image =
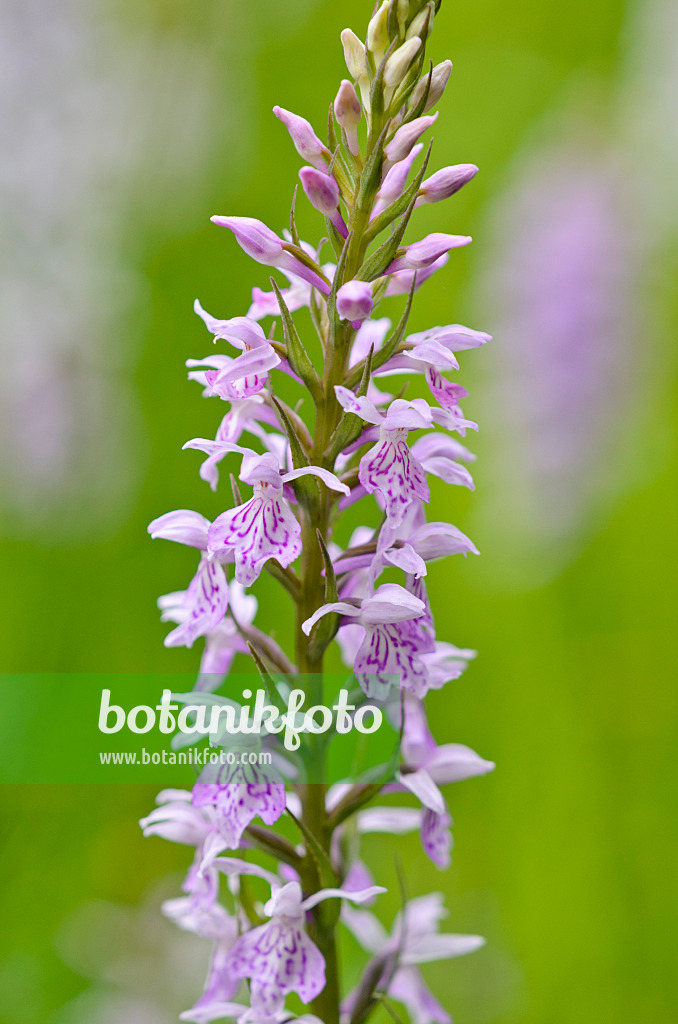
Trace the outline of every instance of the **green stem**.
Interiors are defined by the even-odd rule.
[[[330,501],[326,488],[320,484],[321,500],[317,508],[302,514],[302,557],[296,613],[296,654],[298,671],[307,675],[307,696],[310,705],[323,704],[323,655],[313,653],[301,626],[324,602],[323,558],[316,534],[318,530],[326,544],[329,538]],[[323,455],[342,415],[334,390],[335,384],[343,384],[346,378],[348,357],[353,331],[350,324],[341,322],[331,345],[323,338],[326,358],[323,376],[323,398],[316,403],[316,418],[311,460],[316,465],[323,465]],[[326,983],[321,993],[311,1004],[311,1010],[325,1024],[339,1024],[341,998],[336,941],[336,929],[340,910],[339,901],[331,900],[320,904],[311,911],[308,931],[321,951],[326,962]],[[331,836],[337,821],[330,822],[326,809],[325,750],[322,736],[311,736],[308,767],[309,779],[301,789],[303,824],[329,859]],[[366,236],[375,195],[366,195],[359,206],[351,212],[352,235],[344,266],[343,283],[355,277],[364,260],[368,242]],[[313,851],[307,850],[300,869],[302,885],[306,892],[315,892],[323,886],[322,867]],[[373,129],[378,139],[384,123],[383,114]]]

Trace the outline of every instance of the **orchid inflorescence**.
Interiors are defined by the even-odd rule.
[[[441,869],[450,864],[451,818],[439,786],[488,772],[493,765],[462,744],[437,745],[428,727],[423,698],[461,674],[475,653],[438,639],[425,585],[428,563],[452,554],[477,553],[472,541],[448,522],[426,522],[430,477],[473,489],[467,465],[474,457],[457,438],[477,426],[464,417],[459,403],[467,392],[445,375],[458,368],[456,353],[485,344],[490,336],[457,324],[406,333],[414,292],[470,237],[436,233],[406,244],[404,234],[417,207],[451,196],[475,176],[476,166],[461,163],[426,176],[431,148],[419,141],[434,123],[453,65],[426,63],[426,48],[441,1],[385,0],[371,18],[364,43],[348,28],[340,35],[351,80],[342,81],[329,113],[326,145],[302,116],[274,107],[304,163],[299,175],[304,193],[324,218],[325,238],[315,248],[298,238],[293,205],[289,230],[279,236],[257,219],[237,216],[214,216],[254,261],[282,272],[288,283],[271,278],[271,291],[254,288],[248,315],[219,320],[194,304],[212,337],[238,351],[189,360],[189,378],[228,404],[214,439],[196,438],[184,446],[205,453],[199,475],[216,491],[222,459],[239,457],[239,481],[253,490],[245,501],[232,475],[233,503],[212,522],[190,509],[170,512],[151,522],[148,532],[198,549],[199,565],[186,590],[161,597],[162,619],[176,623],[164,643],[191,647],[200,636],[206,639],[197,682],[184,704],[235,703],[219,694],[237,654],[249,655],[274,702],[290,679],[306,686],[314,706],[335,699],[323,670],[326,650],[335,639],[355,684],[354,702],[382,701],[400,733],[399,759],[385,777],[326,785],[323,743],[310,743],[313,768],[266,740],[275,755],[272,772],[240,764],[205,768],[191,791],[165,790],[142,825],[145,835],[155,834],[196,848],[182,896],[163,905],[168,918],[214,944],[204,993],[182,1019],[197,1023],[234,1018],[241,1024],[273,1024],[293,1018],[299,1000],[313,1011],[298,1020],[362,1024],[378,1005],[403,1004],[413,1024],[452,1020],[424,983],[417,965],[470,952],[483,943],[479,936],[439,933],[443,900],[438,893],[406,899],[389,934],[368,906],[383,892],[359,857],[361,836],[370,833],[404,834],[419,829],[424,852]],[[294,653],[254,626],[258,601],[248,590],[265,569],[285,589],[297,615]],[[371,957],[352,991],[342,992],[337,953],[339,924],[351,931]],[[388,395],[376,383],[395,374],[422,375],[430,392],[429,399]],[[339,546],[341,515],[360,501],[378,513],[378,526],[358,526],[344,548]],[[396,326],[375,312],[383,301],[406,294],[406,306]],[[414,795],[419,806],[373,805],[381,793]],[[306,307],[318,341],[305,340],[292,314]],[[275,392],[276,374],[300,391],[294,407]],[[282,339],[261,327],[268,317],[281,322]],[[257,903],[252,890],[265,885],[269,901]],[[268,868],[251,859],[252,851],[272,859]],[[232,738],[212,734],[210,742],[223,745]],[[385,571],[402,582],[378,582]]]

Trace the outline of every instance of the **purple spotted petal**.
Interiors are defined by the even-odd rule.
[[[456,407],[462,399],[468,396],[468,391],[462,386],[456,383],[448,381],[435,367],[428,367],[425,376],[432,395],[443,409],[452,409]]]
[[[402,636],[399,623],[366,627],[364,636],[356,657],[354,668],[356,678],[368,697],[385,699],[392,684],[397,683],[417,694],[426,689],[426,672],[420,658],[417,644],[411,638]]]
[[[268,825],[273,825],[285,811],[285,784],[266,781],[238,781],[245,776],[245,770],[238,766],[229,771],[229,781],[217,783],[196,783],[193,790],[193,802],[196,807],[215,807],[216,823],[227,849],[238,849],[244,830],[257,815]],[[250,780],[255,776],[255,769],[247,767]]]
[[[250,586],[258,577],[266,561],[273,557],[285,568],[301,554],[300,526],[294,515],[280,495],[281,491],[272,487],[268,494],[265,487],[255,489],[255,495],[246,503],[222,514],[213,523],[208,535],[208,550],[212,556],[220,557],[230,551],[235,552],[236,580],[245,586]]]
[[[451,818],[446,809],[440,814],[428,808],[423,812],[420,835],[423,848],[430,860],[441,869],[449,867],[451,860],[452,838],[450,830]]]
[[[222,567],[219,563],[202,559],[198,569],[182,599],[182,613],[185,619],[165,639],[165,646],[184,646],[191,647],[195,640],[215,629],[223,619],[228,607],[228,584]]]
[[[430,492],[423,467],[411,453],[406,441],[407,433],[404,429],[389,431],[381,429],[379,442],[361,458],[359,470],[360,482],[368,493],[378,493],[384,502],[387,519],[390,525],[396,526],[401,523],[411,502],[416,499],[426,502],[430,501]]]
[[[296,992],[304,1003],[311,1002],[322,990],[325,983],[325,961],[319,950],[305,932],[301,921],[274,915],[271,921],[242,935],[231,951],[228,960],[228,968],[234,978],[249,978],[252,1006],[263,1009],[272,1014],[281,1008],[286,994]]]
[[[216,942],[211,955],[205,987],[203,993],[191,1011],[194,1014],[198,1014],[215,1004],[226,1003],[230,1001],[236,993],[239,986],[239,979],[234,976],[229,968],[229,959],[233,943],[236,937],[235,933],[230,940]]]

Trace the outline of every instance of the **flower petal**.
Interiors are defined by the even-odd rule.
[[[292,470],[282,476],[282,481],[287,482],[306,475],[313,475],[323,480],[327,487],[331,489],[342,493],[348,495],[350,494],[350,488],[339,480],[337,476],[333,473],[320,467],[312,466],[308,466]]]
[[[148,532],[153,539],[160,538],[167,539],[203,550],[207,548],[207,532],[211,522],[204,516],[194,511],[182,509],[169,512],[153,520],[148,527]]]
[[[325,615],[334,612],[347,616],[351,616],[356,617],[360,615],[360,610],[354,606],[350,605],[345,602],[332,602],[322,606],[313,613],[314,614],[302,623],[302,631],[307,635],[309,635],[313,627],[318,620]]]
[[[333,898],[347,899],[355,903],[364,903],[369,901],[375,896],[388,891],[384,886],[372,885],[363,890],[355,891],[349,891],[339,888],[328,888],[320,890],[305,899],[301,905],[305,912],[326,899]]]
[[[424,614],[425,608],[423,601],[413,595],[403,587],[397,584],[381,584],[372,596],[363,600],[361,612],[361,617],[365,623],[374,624],[393,623],[419,617]]]
[[[374,405],[366,396],[358,397],[346,387],[336,385],[335,390],[336,396],[339,403],[346,412],[351,412],[359,416],[364,420],[375,425],[380,424],[382,420],[382,415],[378,411]]]
[[[213,523],[208,536],[209,551],[212,557],[220,558],[229,551],[235,552],[236,580],[244,586],[250,586],[258,577],[266,561],[273,557],[285,568],[301,554],[300,525],[286,503],[276,496],[268,497],[256,493],[247,503],[221,514]]]
[[[443,814],[446,808],[445,802],[441,793],[428,771],[423,768],[413,772],[398,773],[398,781],[417,797],[424,806],[439,814]]]

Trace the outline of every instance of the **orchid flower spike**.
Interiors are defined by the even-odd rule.
[[[435,231],[423,237],[411,233],[414,208],[451,197],[477,174],[475,164],[416,170],[453,66],[449,60],[430,68],[425,50],[441,0],[376,0],[363,38],[346,28],[341,35],[347,71],[332,102],[322,139],[303,116],[274,106],[302,160],[298,178],[310,203],[323,217],[321,235],[302,241],[294,203],[287,228],[279,234],[253,216],[214,216],[252,260],[285,276],[251,288],[251,302],[220,320],[195,302],[194,308],[215,342],[206,358],[186,360],[189,379],[228,404],[208,403],[204,413],[219,411],[213,424],[183,446],[201,452],[199,475],[216,494],[226,464],[247,488],[244,501],[232,474],[233,503],[222,500],[210,517],[181,508],[152,520],[149,533],[196,549],[197,570],[186,588],[159,597],[160,620],[173,624],[165,645],[202,643],[192,689],[161,697],[160,731],[178,726],[169,748],[197,769],[192,791],[163,790],[156,806],[140,823],[144,833],[186,845],[193,855],[178,896],[163,903],[161,912],[176,926],[211,942],[211,954],[203,992],[180,1019],[197,1024],[231,1020],[239,1024],[360,1024],[378,996],[403,1003],[411,1024],[452,1024],[446,1007],[427,988],[418,965],[465,954],[482,944],[480,937],[440,933],[443,905],[437,892],[405,901],[389,933],[366,907],[381,893],[361,845],[368,832],[400,836],[418,830],[426,856],[440,870],[450,863],[453,838],[445,785],[487,773],[494,766],[462,743],[436,743],[427,722],[424,697],[463,675],[476,652],[450,642],[426,592],[430,563],[452,555],[478,554],[472,540],[449,522],[426,522],[432,478],[473,490],[472,454],[462,441],[476,424],[461,411],[468,395],[460,379],[459,352],[484,345],[491,336],[454,323],[407,334],[414,293],[472,238]],[[378,730],[386,717],[400,739],[397,758],[332,785],[330,744],[310,733]],[[365,971],[350,994],[341,990],[335,932],[343,920],[369,955]],[[333,692],[323,665],[333,642],[357,686]],[[270,586],[282,588],[294,626],[279,603],[265,633],[254,621]],[[252,688],[240,690],[234,659],[251,656]],[[384,316],[379,303],[407,294],[405,312]],[[380,792],[409,806],[365,804]],[[428,401],[405,390],[427,383]],[[249,592],[265,568],[272,579]],[[300,999],[312,1012],[295,1017]],[[363,712],[371,713],[371,728],[361,728]],[[367,745],[382,760],[381,743]]]

